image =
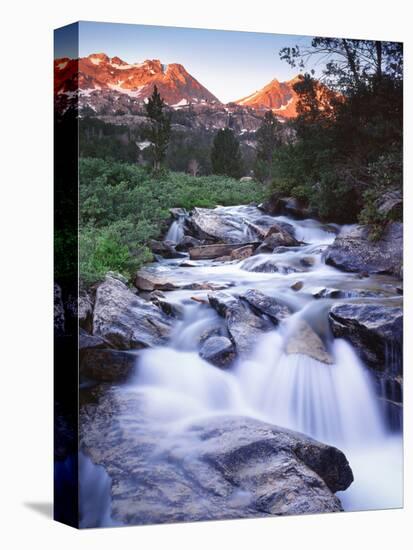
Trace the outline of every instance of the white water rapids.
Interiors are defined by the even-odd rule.
[[[172,433],[175,427],[201,417],[223,413],[249,416],[304,433],[318,440],[336,446],[345,453],[354,474],[354,483],[345,491],[338,494],[345,510],[360,510],[402,507],[402,447],[400,431],[391,431],[387,424],[381,399],[368,369],[362,364],[351,345],[344,340],[331,338],[327,316],[333,301],[328,299],[315,300],[313,294],[320,288],[340,289],[351,297],[355,289],[382,293],[379,300],[397,300],[393,290],[394,282],[383,276],[360,279],[355,275],[341,272],[324,264],[322,254],[324,247],[333,241],[340,228],[331,226],[326,228],[314,220],[296,221],[279,216],[276,220],[293,224],[296,238],[308,244],[277,254],[258,255],[238,263],[221,263],[200,260],[195,267],[180,268],[181,260],[162,260],[157,266],[164,276],[170,273],[191,281],[209,281],[233,284],[226,292],[240,294],[253,287],[286,303],[295,313],[277,328],[261,336],[250,358],[240,360],[229,370],[222,370],[202,360],[198,354],[198,338],[206,329],[224,322],[211,308],[193,301],[192,297],[206,299],[208,292],[181,290],[166,293],[167,300],[184,306],[184,317],[177,325],[167,346],[143,350],[137,364],[136,373],[130,382],[148,395],[151,406],[149,414],[154,423],[160,424]],[[331,366],[304,355],[283,353],[291,331],[303,317],[321,337],[335,361]],[[298,272],[273,273],[247,271],[258,263],[275,256],[286,266],[297,267],[303,258],[313,257],[312,263]],[[180,227],[176,221],[167,236],[173,240],[181,238]],[[249,207],[232,207],[234,215],[247,215]],[[297,293],[289,287],[298,279],[305,285]]]

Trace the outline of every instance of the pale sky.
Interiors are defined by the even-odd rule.
[[[225,103],[248,95],[261,88],[274,78],[283,81],[295,77],[298,71],[279,59],[278,51],[284,46],[309,45],[311,37],[290,35],[211,30],[111,23],[81,22],[79,26],[79,56],[83,57],[93,53],[105,53],[110,57],[117,56],[129,63],[138,63],[148,59],[159,59],[163,64],[178,63],[184,65],[188,72],[220,100]],[[56,44],[55,57],[73,56],[69,50],[70,32],[67,41]]]

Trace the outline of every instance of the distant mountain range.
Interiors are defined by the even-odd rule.
[[[55,95],[70,97],[80,89],[81,105],[89,105],[98,115],[102,103],[108,110],[108,101],[119,105],[121,109],[126,109],[125,114],[131,113],[130,105],[134,103],[141,104],[151,95],[155,84],[165,102],[174,109],[180,109],[203,106],[220,110],[224,109],[224,104],[188,72],[183,65],[176,63],[165,65],[158,60],[147,60],[141,63],[129,64],[117,57],[109,57],[102,52],[75,60],[67,58],[55,59]],[[298,76],[288,82],[280,82],[275,79],[251,95],[229,103],[228,106],[251,109],[259,113],[270,109],[279,117],[284,119],[296,117],[297,95],[292,86],[302,77]],[[119,94],[126,94],[127,98],[119,98]],[[113,104],[113,113],[118,112]],[[101,102],[102,96],[106,100]]]

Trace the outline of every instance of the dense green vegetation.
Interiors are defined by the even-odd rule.
[[[249,182],[243,182],[223,176],[194,177],[186,174],[162,170],[156,178],[145,168],[132,164],[108,161],[101,159],[80,159],[80,273],[83,284],[90,284],[102,278],[108,270],[115,270],[129,277],[142,264],[151,260],[152,256],[147,244],[150,239],[160,238],[167,229],[170,217],[169,207],[182,207],[189,210],[196,206],[201,207],[212,207],[218,204],[224,205],[243,204],[262,201],[266,196],[266,187]]]
[[[390,219],[379,210],[380,201],[387,192],[401,193],[402,185],[403,53],[401,44],[369,41],[315,38],[310,48],[303,53],[297,48],[281,50],[281,56],[294,66],[303,67],[303,60],[314,55],[327,56],[328,60],[324,74],[326,86],[308,74],[294,86],[299,96],[298,117],[289,124],[293,136],[277,149],[272,162],[273,188],[280,195],[289,194],[312,206],[321,218],[339,222],[350,222],[359,221],[373,225],[376,237]]]

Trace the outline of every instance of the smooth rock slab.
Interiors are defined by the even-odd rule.
[[[81,450],[87,454],[95,464],[103,466],[111,478],[112,518],[125,524],[142,524],[215,519],[257,517],[272,515],[335,512],[342,510],[339,499],[333,493],[345,489],[353,482],[352,471],[343,453],[339,450],[304,436],[254,419],[236,416],[209,417],[172,433],[150,419],[150,395],[135,390],[115,389],[100,397],[99,403],[86,405],[81,412]]]

